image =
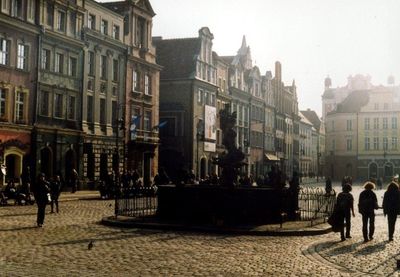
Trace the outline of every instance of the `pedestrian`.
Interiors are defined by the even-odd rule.
[[[351,238],[350,232],[351,230],[351,214],[354,218],[355,217],[354,210],[354,199],[351,193],[352,188],[350,184],[347,183],[343,185],[343,191],[337,195],[336,207],[341,223],[341,231],[340,229],[341,236],[341,240],[343,241],[347,238]],[[346,227],[346,234],[345,236],[344,230]],[[346,223],[344,226],[344,222]]]
[[[383,203],[382,207],[383,205],[384,216],[388,215],[387,216],[388,221],[388,225],[389,241],[393,241],[393,237],[395,229],[395,225],[397,218],[398,213],[400,212],[400,194],[399,187],[397,183],[392,181],[389,185],[388,184],[387,190],[384,194]]]
[[[74,169],[72,169],[70,179],[71,186],[72,188],[71,193],[75,193],[77,191],[79,178],[77,171]]]
[[[375,228],[375,215],[374,210],[379,208],[378,207],[377,197],[373,190],[375,187],[374,183],[368,181],[364,185],[364,191],[362,191],[359,197],[359,204],[358,202],[359,213],[362,214],[362,229],[364,240],[364,242],[368,242],[368,241],[373,239],[374,232]],[[368,232],[368,220],[369,222],[369,235]]]
[[[42,227],[45,217],[45,209],[49,199],[48,200],[48,195],[50,191],[49,187],[49,183],[46,181],[44,173],[40,173],[38,177],[38,179],[34,187],[33,191],[38,208],[37,217],[37,225],[38,227]]]
[[[377,185],[379,189],[382,189],[383,181],[382,182],[382,177],[379,177],[377,180]]]
[[[51,205],[51,213],[54,213],[54,204],[56,208],[56,212],[59,213],[59,210],[58,199],[61,192],[62,185],[61,180],[59,175],[56,175],[53,180],[50,184]]]
[[[328,196],[332,191],[332,182],[329,176],[326,180],[325,185],[325,191]]]

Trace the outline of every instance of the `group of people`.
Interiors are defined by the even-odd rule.
[[[342,191],[338,194],[334,211],[332,216],[333,226],[340,233],[342,242],[347,238],[351,238],[351,216],[355,217],[354,206],[354,198],[351,193],[352,189],[351,183],[347,182],[342,185]],[[362,230],[364,242],[368,242],[374,238],[375,226],[375,211],[379,208],[377,197],[374,191],[375,185],[373,182],[369,181],[363,185],[364,190],[359,194],[358,210],[362,217]],[[388,224],[388,235],[389,241],[393,241],[393,238],[397,216],[400,212],[400,195],[399,184],[394,180],[389,183],[389,184],[384,194],[382,205],[384,216],[387,216]]]

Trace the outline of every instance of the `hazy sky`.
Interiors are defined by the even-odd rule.
[[[220,55],[235,55],[240,46],[244,34],[251,49],[253,61],[263,73],[268,70],[274,71],[274,62],[278,60],[282,63],[282,75],[286,84],[291,84],[292,80],[296,80],[300,109],[312,108],[321,114],[321,97],[324,87],[324,79],[328,74],[332,79],[333,87],[344,86],[349,75],[362,74],[371,74],[373,84],[386,84],[388,75],[394,75],[396,84],[400,82],[400,1],[396,0],[255,0],[240,1],[232,0],[150,0],[156,15],[153,24],[153,35],[168,38],[197,37],[199,28],[205,26],[209,27],[214,36],[213,49]]]

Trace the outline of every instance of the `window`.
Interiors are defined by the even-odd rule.
[[[64,56],[63,54],[57,53],[56,52],[55,61],[55,72],[58,73],[63,73]]]
[[[100,124],[106,124],[106,99],[102,98],[100,100],[100,112],[101,110],[100,117]]]
[[[87,88],[89,91],[93,91],[93,79],[89,79],[87,84]]]
[[[70,15],[70,33],[73,35],[77,34],[76,33],[76,18],[77,20],[76,14],[75,12],[71,12]]]
[[[150,111],[146,111],[144,117],[144,130],[149,131],[151,131],[151,126],[152,116],[152,112]]]
[[[202,104],[203,98],[203,90],[201,89],[198,90],[198,95],[197,100],[199,104]]]
[[[61,94],[57,94],[56,92],[54,100],[54,117],[61,118],[62,118],[63,114],[62,115],[63,107],[63,95]]]
[[[204,94],[204,103],[205,105],[209,105],[209,92],[205,91]]]
[[[388,129],[388,118],[383,118],[383,129]]]
[[[76,119],[75,118],[75,105],[76,107],[75,101],[76,101],[74,96],[69,96],[68,99],[68,104],[67,115],[67,119],[72,120]]]
[[[0,118],[4,119],[6,115],[6,90],[2,88],[0,88]]]
[[[102,34],[107,35],[108,33],[108,22],[105,20],[101,20],[101,28],[100,30]]]
[[[28,8],[27,13],[29,21],[30,20],[34,20],[35,12],[35,0],[28,0]]]
[[[69,65],[68,72],[70,76],[74,76],[74,77],[76,76],[77,60],[75,57],[70,57],[69,61]]]
[[[103,56],[102,54],[100,61],[100,76],[102,79],[106,79],[107,71],[107,56]]]
[[[331,131],[335,131],[335,124],[334,123],[336,122],[332,121],[331,122]]]
[[[397,129],[397,118],[396,117],[392,117],[392,129]]]
[[[3,38],[0,38],[0,64],[5,65],[9,65],[10,46],[10,41]]]
[[[42,52],[42,69],[46,70],[50,70],[50,54],[51,54],[50,50],[46,49],[43,49]]]
[[[364,128],[365,130],[369,130],[369,118],[365,118],[364,121]]]
[[[379,118],[374,118],[373,122],[374,120],[374,127],[373,125],[374,129],[379,129]]]
[[[397,149],[397,146],[398,142],[397,144],[398,138],[396,137],[392,137],[392,147],[390,148],[395,149]]]
[[[42,91],[41,93],[40,110],[40,114],[44,116],[49,116],[49,92],[45,91]]]
[[[373,149],[375,150],[379,150],[379,138],[378,137],[374,137],[373,142]]]
[[[336,143],[334,138],[332,141],[332,151],[335,151],[336,147]]]
[[[27,70],[28,68],[28,46],[26,45],[18,43],[18,51],[17,68],[20,69]]]
[[[10,0],[12,1],[11,10],[11,16],[21,18],[22,16],[22,0]]]
[[[384,110],[388,110],[389,108],[389,104],[388,103],[384,103]]]
[[[119,40],[120,28],[118,25],[113,25],[113,38]]]
[[[113,81],[118,81],[119,63],[117,59],[114,59],[113,62],[113,71],[112,73],[113,77]]]
[[[383,139],[383,150],[388,150],[388,139],[389,138],[385,137]]]
[[[15,111],[15,119],[18,123],[19,122],[24,120],[24,97],[25,93],[21,92],[17,92],[16,94]]]
[[[87,122],[92,123],[93,121],[93,96],[88,95],[87,98]]]
[[[146,21],[144,18],[140,17],[139,17],[137,21],[136,36],[136,43],[139,48],[146,48],[147,46],[146,39],[147,35],[146,30]]]
[[[370,138],[369,137],[365,137],[364,142],[364,149],[366,150],[370,150]]]
[[[47,3],[47,25],[52,26],[53,26],[54,14],[54,8],[53,4],[52,4],[48,2]]]
[[[375,103],[374,106],[374,110],[379,110],[379,103]]]
[[[89,51],[88,54],[88,64],[89,70],[88,74],[90,75],[94,75],[94,65],[95,59],[94,52]]]
[[[94,30],[95,30],[96,22],[96,16],[92,14],[89,14],[88,19],[88,28]]]
[[[150,76],[146,74],[145,77],[145,94],[148,95],[152,95],[151,86],[151,78]]]
[[[112,114],[110,115],[112,115],[111,122],[112,126],[116,127],[118,124],[117,125],[118,115],[118,110],[117,101],[112,101],[112,105],[111,106],[112,110]]]
[[[60,10],[58,10],[57,13],[57,30],[60,31],[64,32],[65,30],[65,12]]]
[[[139,90],[139,86],[138,73],[137,71],[133,70],[132,75],[132,91],[137,91]]]
[[[351,131],[352,129],[352,120],[347,120],[347,131]]]

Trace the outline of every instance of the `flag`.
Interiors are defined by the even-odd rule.
[[[138,116],[132,116],[131,120],[130,129],[131,136],[131,140],[135,140],[136,138],[136,134],[137,126],[139,125],[140,121],[141,115],[136,115]]]
[[[152,128],[153,130],[154,131],[155,131],[163,127],[167,124],[167,121],[164,121],[160,123]]]

